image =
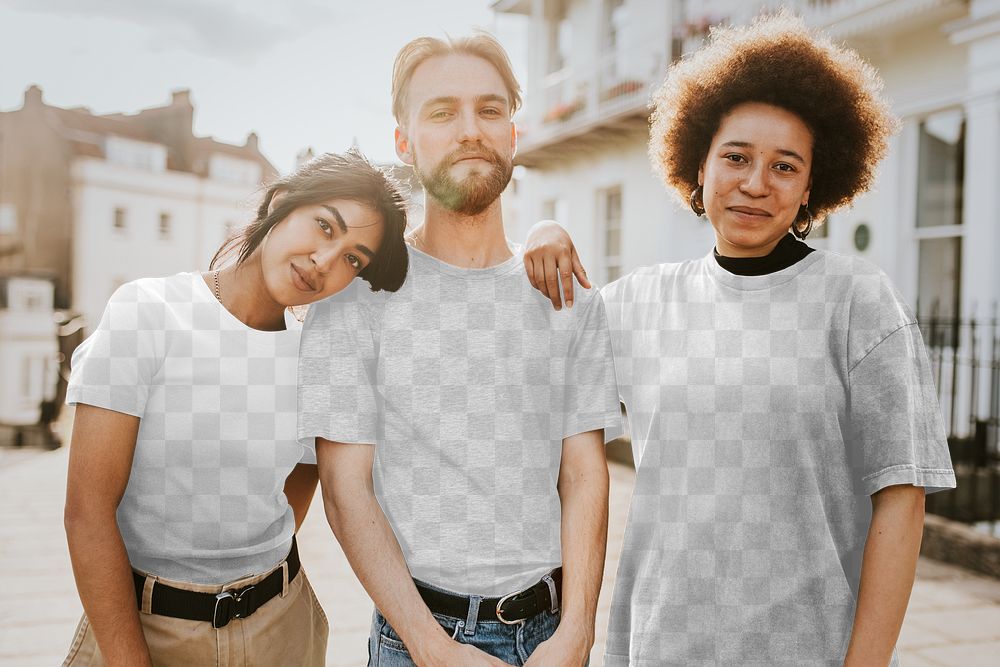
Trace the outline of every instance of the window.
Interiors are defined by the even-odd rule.
[[[621,40],[621,31],[626,19],[626,10],[624,6],[624,0],[604,0],[604,51],[613,53],[620,44]]]
[[[917,309],[921,316],[960,317],[962,237],[965,136],[965,119],[962,110],[949,110],[927,116],[918,125],[917,201],[915,226],[918,243],[918,276]]]
[[[0,234],[16,234],[18,230],[17,227],[17,207],[13,204],[5,203],[0,205]]]
[[[821,239],[825,239],[829,238],[829,226],[831,223],[832,216],[827,215],[822,225],[814,225],[813,229],[806,240],[807,244],[810,240]]]
[[[569,218],[566,199],[554,198],[542,202],[541,209],[541,214],[540,218],[546,220],[554,220],[565,226]]]
[[[622,205],[622,193],[620,185],[602,191],[601,200],[603,239],[603,253],[606,282],[614,281],[622,275],[621,249]]]
[[[113,223],[113,227],[116,232],[123,232],[126,228],[126,212],[124,208],[119,207],[114,209]]]
[[[164,212],[159,215],[159,235],[161,239],[169,239],[171,230],[171,217],[169,213]]]
[[[257,185],[262,177],[261,166],[254,161],[241,159],[218,154],[212,154],[209,160],[209,177],[214,180],[231,184],[250,185]]]
[[[568,8],[569,0],[557,0],[553,5],[553,12],[550,17],[549,30],[549,48],[547,73],[557,72],[568,66],[571,55],[572,33],[572,25],[568,17]]]
[[[964,181],[964,149],[965,121],[961,111],[955,110],[932,115],[920,123],[919,130],[917,227],[926,227],[962,224],[962,192]]]
[[[129,168],[157,172],[166,170],[167,150],[165,146],[153,143],[133,140],[111,135],[104,138],[104,146],[107,162]]]

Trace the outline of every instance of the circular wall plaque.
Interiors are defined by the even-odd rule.
[[[861,223],[856,226],[854,233],[854,244],[856,249],[861,252],[865,251],[868,247],[870,243],[871,232],[869,226],[865,223]]]

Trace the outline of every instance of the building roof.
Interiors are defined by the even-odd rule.
[[[222,142],[210,137],[198,137],[193,134],[192,126],[194,110],[188,90],[174,91],[168,105],[144,109],[134,113],[96,114],[84,107],[65,108],[49,105],[42,100],[42,90],[36,86],[30,86],[25,93],[23,109],[36,109],[42,112],[48,123],[65,139],[72,155],[105,158],[105,139],[109,136],[121,137],[129,140],[157,144],[166,147],[168,153],[167,166],[169,170],[188,172],[207,177],[209,158],[214,153],[259,163],[264,181],[272,180],[278,171],[259,150],[257,134],[251,132],[243,146]]]

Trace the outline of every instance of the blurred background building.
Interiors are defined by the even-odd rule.
[[[64,109],[46,104],[41,89],[33,85],[25,91],[22,108],[0,114],[0,272],[9,274],[27,271],[47,273],[54,281],[54,308],[82,313],[89,331],[96,324],[111,293],[122,283],[144,276],[166,275],[205,266],[228,232],[247,221],[251,197],[263,181],[272,178],[276,171],[258,149],[256,135],[251,133],[241,147],[193,135],[194,108],[187,90],[173,92],[169,104],[129,114],[96,115],[85,108]]]

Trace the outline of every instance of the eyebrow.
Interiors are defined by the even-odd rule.
[[[789,149],[782,149],[778,148],[776,152],[780,154],[795,159],[805,166],[806,162],[803,157],[796,152]],[[747,148],[753,148],[753,143],[742,141],[730,141],[721,145],[720,148],[730,147]]]
[[[321,206],[328,211],[333,216],[338,227],[341,231],[341,233],[347,233],[347,226],[340,212],[334,207],[325,204]],[[355,247],[358,251],[366,255],[369,260],[373,260],[375,253],[365,245],[361,244],[357,244]]]
[[[341,214],[335,207],[323,204],[322,207],[328,211],[334,218],[336,223],[340,229],[341,233],[347,233],[347,226]]]

